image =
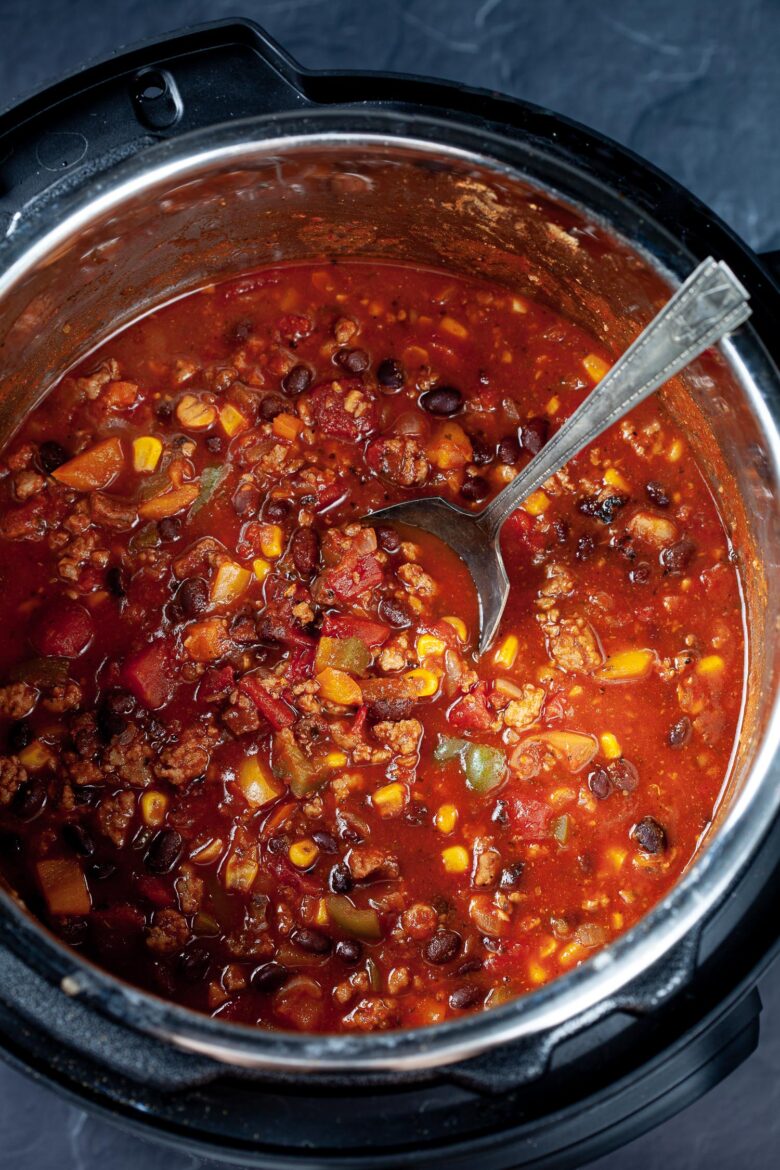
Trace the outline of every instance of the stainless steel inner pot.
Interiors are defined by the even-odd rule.
[[[66,368],[135,317],[187,291],[246,269],[309,258],[359,257],[407,262],[490,279],[527,296],[539,298],[577,321],[618,353],[699,258],[589,169],[557,158],[540,145],[448,120],[351,109],[253,120],[217,127],[153,146],[12,225],[0,258],[0,437],[5,438]],[[400,1033],[329,1037],[271,1033],[209,1019],[145,994],[85,962],[33,921],[13,894],[2,892],[2,911],[45,969],[56,974],[63,994],[80,996],[131,1026],[237,1066],[302,1070],[425,1068],[461,1059],[513,1038],[559,1037],[631,999],[631,983],[656,964],[658,1000],[671,991],[696,957],[697,931],[751,858],[780,805],[775,759],[778,743],[778,614],[780,539],[778,376],[754,327],[745,328],[664,391],[665,406],[683,422],[708,474],[741,561],[750,647],[743,727],[721,809],[694,862],[673,892],[630,932],[581,966],[531,995],[472,1018]]]

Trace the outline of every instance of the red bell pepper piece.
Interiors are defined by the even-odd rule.
[[[378,646],[384,643],[390,634],[390,627],[382,623],[368,619],[346,615],[340,615],[326,614],[323,621],[322,634],[328,637],[343,639],[354,637],[358,638],[368,647]]]
[[[291,650],[285,675],[286,681],[292,684],[300,683],[312,677],[316,652],[316,645],[312,642],[309,646],[298,646]]]
[[[296,716],[287,703],[270,695],[261,684],[260,680],[256,676],[246,675],[239,684],[239,689],[249,696],[256,706],[258,710],[274,730],[279,731],[288,726],[295,721]]]

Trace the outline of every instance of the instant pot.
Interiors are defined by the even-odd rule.
[[[0,891],[0,1041],[5,1059],[87,1107],[194,1153],[255,1167],[463,1167],[574,1167],[627,1141],[694,1100],[747,1057],[758,1041],[760,1002],[754,984],[777,948],[780,851],[778,736],[780,489],[778,290],[770,277],[779,257],[758,258],[690,194],[629,152],[560,116],[498,95],[403,76],[302,71],[252,23],[234,22],[201,27],[124,53],[37,94],[0,118],[0,437],[5,437],[60,373],[133,318],[200,285],[249,269],[298,259],[356,257],[407,262],[489,279],[552,305],[619,353],[696,263],[710,254],[728,264],[752,296],[752,321],[664,390],[665,407],[684,425],[725,517],[742,570],[750,643],[743,724],[727,791],[697,858],[670,895],[628,934],[549,986],[491,1011],[431,1028],[372,1035],[307,1036],[252,1029],[201,1016],[143,992],[87,963],[36,923],[11,891]]]

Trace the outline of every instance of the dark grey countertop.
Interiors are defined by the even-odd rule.
[[[776,0],[740,0],[728,6],[709,0],[389,0],[374,4],[355,0],[135,0],[0,0],[0,108],[62,74],[125,45],[184,25],[241,14],[258,21],[307,67],[389,70],[431,75],[506,91],[578,119],[623,142],[675,176],[712,207],[757,250],[780,248],[780,166],[777,131],[780,120],[780,3]],[[627,1165],[644,1170],[729,1170],[742,1165],[764,1170],[780,1166],[780,967],[778,963],[761,984],[764,1007],[759,1051],[708,1096],[655,1131],[593,1165],[601,1170]],[[61,1170],[206,1170],[206,1164],[129,1136],[61,1101],[0,1064],[0,1169]]]

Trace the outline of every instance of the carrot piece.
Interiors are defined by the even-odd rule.
[[[172,516],[190,506],[197,498],[200,490],[196,484],[184,484],[179,487],[144,502],[140,505],[138,510],[141,518],[147,520],[159,520]]]
[[[102,441],[63,464],[52,473],[55,479],[66,486],[78,491],[85,491],[106,488],[121,470],[124,464],[124,456],[121,439],[114,437]]]

